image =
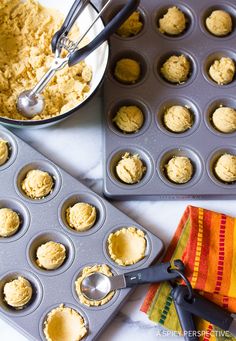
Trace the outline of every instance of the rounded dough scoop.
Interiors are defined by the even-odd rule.
[[[172,83],[181,83],[186,82],[188,78],[190,73],[190,63],[187,58],[186,56],[182,55],[178,56],[174,55],[170,57],[169,57],[163,65],[161,69],[161,73],[164,78],[168,81]]]
[[[84,203],[80,202],[82,203],[77,203],[73,206],[68,208],[66,211],[66,219],[69,226],[77,231],[86,231],[93,227],[96,221],[97,214],[96,213],[96,208],[91,205],[87,203]]]
[[[12,281],[5,284],[3,289],[4,297],[8,305],[9,305],[15,308],[20,309],[22,308],[31,300],[33,291],[31,285],[29,281],[22,277],[18,277],[18,278]]]
[[[226,57],[223,57],[218,60],[215,60],[213,64],[210,66],[209,70],[209,74],[213,81],[214,81],[219,85],[226,85],[232,82],[235,75],[235,65],[234,61],[230,58]]]
[[[141,76],[141,68],[140,63],[135,60],[127,58],[123,58],[116,63],[114,74],[117,80],[121,82],[121,83],[132,84],[136,83],[139,80]]]
[[[121,130],[125,133],[132,133],[136,132],[142,127],[144,120],[144,116],[142,111],[136,106],[124,106],[120,107],[116,115],[113,120],[120,130]]]
[[[30,170],[27,174],[21,185],[24,192],[27,196],[33,199],[41,199],[45,197],[50,194],[53,188],[54,182],[52,177],[49,173],[39,170]]]
[[[191,113],[189,109],[183,106],[176,105],[176,106],[169,107],[164,114],[164,123],[167,128],[171,131],[177,133],[179,133],[184,132],[192,127],[193,123],[193,121]]]
[[[146,168],[143,164],[142,159],[141,161],[139,155],[132,155],[129,153],[125,153],[122,157],[122,158],[118,163],[116,167],[116,172],[119,179],[125,183],[130,184],[134,184],[139,182],[142,178],[146,170]]]
[[[1,208],[0,211],[0,237],[9,237],[13,235],[18,231],[20,224],[20,218],[18,214],[14,211],[12,209],[6,208]]]
[[[64,245],[51,241],[48,242],[38,247],[36,254],[37,259],[36,261],[39,267],[43,268],[47,270],[54,270],[60,267],[63,263],[66,258],[66,249]]]
[[[7,141],[5,141],[1,139],[0,140],[0,166],[4,165],[8,159],[9,155],[9,152],[8,145]]]
[[[180,9],[175,6],[169,8],[167,12],[159,21],[159,31],[162,33],[175,36],[180,34],[183,33],[186,28],[186,19],[184,14]]]
[[[142,30],[143,26],[143,24],[140,18],[140,12],[136,11],[131,14],[131,15],[119,28],[116,33],[120,36],[124,38],[126,38],[131,37],[136,35]]]
[[[182,156],[173,156],[169,161],[165,167],[166,169],[167,177],[172,181],[175,183],[179,184],[183,184],[188,182],[192,178],[193,172],[193,167],[191,162],[189,158]]]
[[[235,155],[227,154],[223,154],[217,161],[215,167],[215,172],[217,176],[220,180],[224,182],[231,183],[236,181],[236,157]]]
[[[206,26],[209,31],[209,32],[218,37],[225,36],[232,32],[233,25],[231,15],[225,11],[221,10],[214,10],[206,20]]]
[[[232,133],[236,131],[236,110],[232,108],[228,107],[220,107],[215,110],[212,116],[212,121],[216,129],[217,129],[221,132],[226,133]]]

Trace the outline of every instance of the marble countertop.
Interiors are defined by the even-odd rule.
[[[102,191],[102,146],[101,99],[98,94],[78,114],[57,125],[50,128],[38,130],[15,130],[14,132],[20,137],[45,155],[76,178],[80,179],[92,189],[101,195]],[[221,211],[227,214],[236,215],[236,201],[170,201],[162,202],[156,201],[152,202],[144,201],[135,202],[133,201],[127,202],[114,202],[114,205],[161,238],[167,246],[174,232],[180,218],[187,204],[197,205],[206,208]],[[148,320],[145,314],[139,311],[140,306],[147,290],[146,286],[137,289],[132,295],[100,338],[99,341],[128,341],[132,338],[138,341],[144,340],[151,341],[176,339],[181,340],[182,338],[178,337],[164,336],[161,329],[156,325]],[[26,341],[26,339],[15,330],[0,319],[0,341]]]

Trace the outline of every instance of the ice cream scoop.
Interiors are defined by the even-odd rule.
[[[154,283],[163,281],[176,279],[179,275],[175,272],[170,272],[171,264],[168,262],[142,269],[115,276],[107,276],[100,272],[96,272],[84,278],[81,284],[81,291],[85,297],[91,300],[101,300],[105,298],[110,292],[115,290],[120,289],[131,287],[138,285],[150,283]],[[182,262],[180,261],[182,266]]]

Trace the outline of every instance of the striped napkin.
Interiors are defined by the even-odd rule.
[[[236,218],[197,207],[188,206],[185,211],[181,219],[174,236],[168,248],[162,262],[171,261],[175,259],[182,259],[186,268],[186,274],[193,288],[199,291],[203,296],[230,311],[231,312],[236,312]],[[168,283],[153,284],[149,290],[141,309],[144,312],[148,315],[149,319],[160,324],[166,328],[181,333],[182,332],[170,293],[171,289]],[[223,333],[209,322],[198,319],[196,321],[198,330],[201,331],[201,339],[205,341],[210,340],[236,340],[230,333]]]

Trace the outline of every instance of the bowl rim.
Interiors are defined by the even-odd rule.
[[[41,127],[62,121],[71,115],[76,113],[76,111],[80,108],[81,108],[90,100],[96,95],[101,86],[103,82],[108,68],[110,53],[110,42],[111,41],[107,40],[107,50],[108,48],[107,54],[106,67],[105,67],[103,75],[100,80],[96,87],[91,94],[88,95],[83,101],[73,108],[66,112],[62,114],[60,114],[50,118],[39,120],[19,120],[2,117],[0,115],[0,123],[9,127],[15,128],[35,126]],[[94,4],[90,2],[90,6],[98,13],[98,10]],[[104,27],[105,27],[105,22],[103,18],[102,17],[100,18]]]

